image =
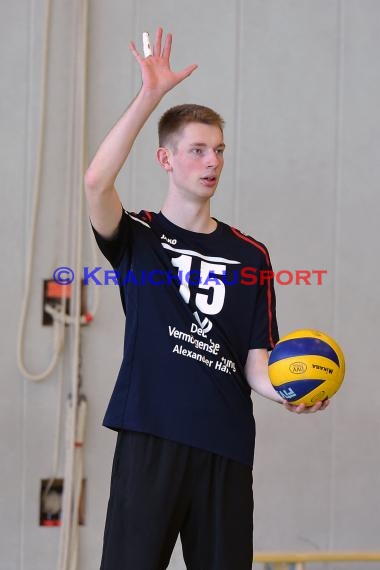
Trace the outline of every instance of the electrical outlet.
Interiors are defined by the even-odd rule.
[[[45,305],[47,304],[55,308],[61,307],[63,303],[65,315],[69,315],[70,311],[70,305],[72,293],[72,284],[63,285],[51,279],[43,279],[42,320],[42,324],[45,326],[51,326],[53,323],[53,318],[45,309]],[[81,288],[81,315],[85,315],[87,311],[86,298],[86,290],[82,279]]]
[[[61,517],[64,481],[63,479],[41,479],[40,496],[40,526],[49,527],[56,527],[61,525]],[[86,479],[82,480],[80,501],[79,505],[78,522],[82,527],[85,523],[85,508],[86,486]]]

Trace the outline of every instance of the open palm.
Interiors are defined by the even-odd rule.
[[[166,93],[187,77],[198,67],[195,63],[178,72],[174,72],[170,67],[170,59],[172,40],[172,35],[167,33],[163,49],[161,48],[163,31],[162,28],[157,28],[153,51],[153,55],[145,58],[140,54],[136,47],[134,42],[130,42],[130,48],[140,66],[143,86],[147,90],[158,93],[162,95]]]

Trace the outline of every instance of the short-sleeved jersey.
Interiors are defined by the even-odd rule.
[[[116,383],[104,420],[104,425],[113,429],[128,429],[143,432],[206,450],[249,465],[253,464],[255,429],[250,388],[244,372],[248,351],[253,348],[272,349],[278,338],[273,280],[269,278],[271,267],[268,251],[263,244],[218,220],[216,229],[208,234],[192,232],[173,224],[161,213],[142,211],[138,214],[124,212],[114,239],[104,239],[94,230],[98,245],[115,270],[120,288],[121,299],[126,316],[124,355]]]

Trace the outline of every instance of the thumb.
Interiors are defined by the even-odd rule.
[[[177,74],[179,81],[181,81],[186,78],[190,76],[198,67],[198,65],[196,64],[192,64],[190,65]]]

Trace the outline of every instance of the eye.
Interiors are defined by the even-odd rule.
[[[203,149],[195,147],[191,149],[191,153],[198,156],[202,155],[203,151]]]
[[[216,154],[220,155],[218,156],[223,156],[225,148],[224,150],[224,148],[220,148],[216,150]]]

